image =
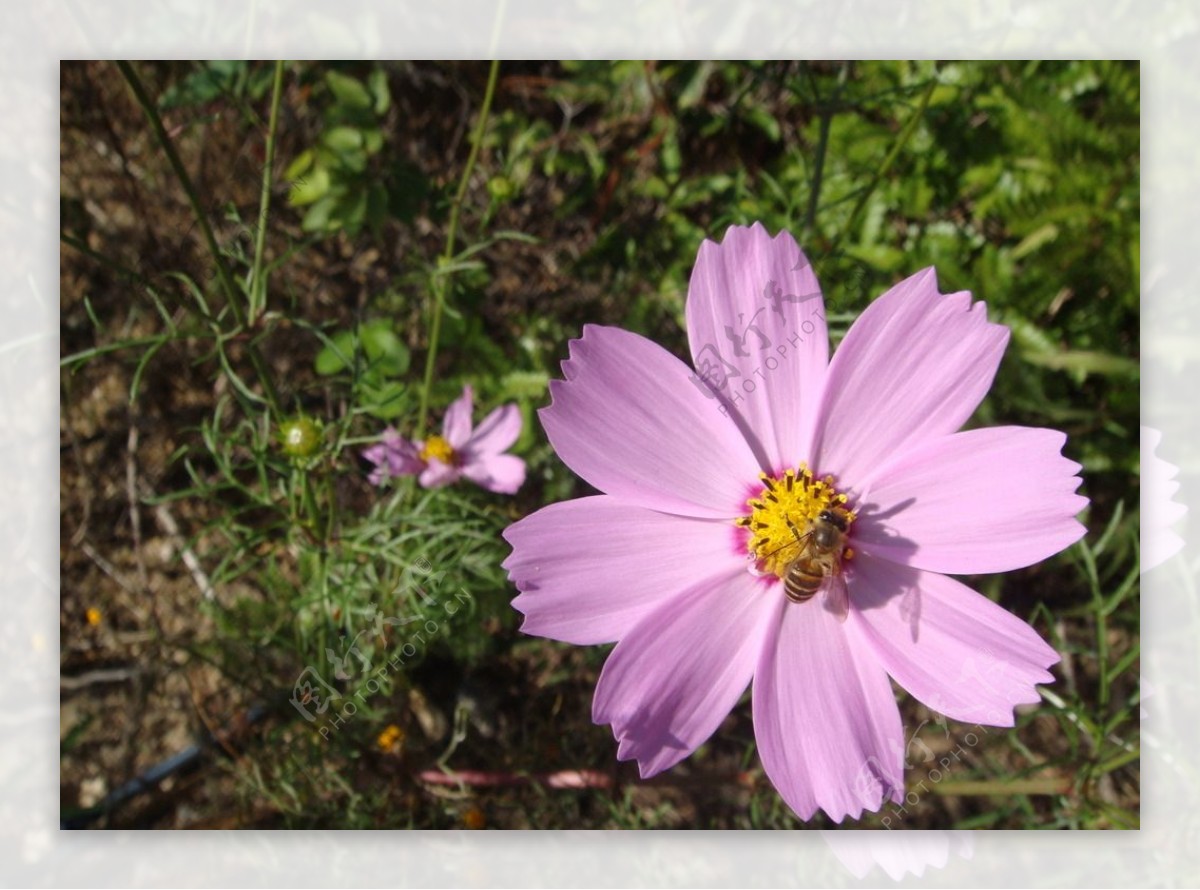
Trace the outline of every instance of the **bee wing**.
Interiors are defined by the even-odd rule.
[[[823,607],[836,616],[839,622],[844,622],[848,614],[848,591],[845,576],[840,572],[828,578],[825,587],[825,594],[823,598]]]
[[[800,549],[792,559],[798,559],[807,552],[812,534],[811,531],[801,536],[794,541],[788,542],[775,550],[756,558],[751,556],[755,563],[749,572],[756,577],[764,577],[773,576],[773,572],[762,570],[761,566],[766,560],[788,548],[799,545]]]

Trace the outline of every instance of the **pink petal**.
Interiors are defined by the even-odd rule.
[[[388,460],[393,475],[403,475],[416,474],[425,466],[425,462],[420,456],[420,451],[412,441],[397,436],[388,445],[389,449]]]
[[[375,466],[367,477],[372,484],[380,484],[390,476],[388,461],[389,449],[385,443],[381,442],[363,449],[362,457]]]
[[[853,606],[850,624],[856,644],[871,649],[889,674],[912,695],[932,709],[953,719],[996,726],[1013,726],[1013,707],[1041,700],[1034,684],[1054,682],[1047,668],[1059,661],[1059,657],[1028,624],[958,581],[937,573],[921,572],[862,554],[855,559],[851,582]]]
[[[465,385],[461,396],[448,407],[443,418],[443,437],[456,452],[464,446],[471,437],[472,423],[473,392],[470,385]]]
[[[686,365],[647,338],[616,328],[586,325],[581,339],[570,342],[570,359],[562,364],[566,380],[550,382],[552,404],[539,412],[548,436],[559,457],[576,473],[598,489],[634,504],[668,512],[708,518],[730,518],[740,513],[761,469],[737,427],[688,380],[690,373]]]
[[[373,457],[364,452],[364,457],[376,464],[375,468],[370,471],[367,478],[370,484],[375,485],[381,485],[393,475],[388,472],[385,464],[378,461]]]
[[[775,613],[768,590],[742,568],[721,577],[705,580],[661,602],[620,641],[607,660],[598,683],[593,704],[593,721],[612,724],[618,743],[618,759],[637,759],[641,776],[647,778],[675,765],[709,738],[736,703],[750,682],[769,622]]]
[[[1080,482],[1080,465],[1061,456],[1066,436],[1054,430],[1019,427],[993,427],[962,432],[918,444],[882,470],[855,508],[859,516],[852,529],[855,545],[878,556],[924,570],[964,574],[1005,571],[1030,565],[1064,549],[1084,535],[1086,528],[1073,518],[1087,505],[1087,499],[1074,493]]]
[[[435,488],[444,486],[457,481],[461,474],[458,468],[435,459],[429,461],[428,466],[418,475],[418,483],[425,488]]]
[[[725,577],[746,568],[731,528],[727,523],[673,516],[626,504],[609,496],[596,496],[552,504],[509,526],[502,534],[514,550],[503,564],[521,594],[512,603],[524,615],[523,632],[584,646],[620,640],[665,600],[678,595],[701,579]]]
[[[686,311],[690,347],[697,372],[692,381],[706,380],[756,441],[759,460],[774,470],[793,467],[808,456],[814,419],[824,383],[828,352],[828,337],[820,288],[809,261],[786,230],[772,238],[759,222],[750,227],[730,226],[721,243],[703,241],[690,281]]]
[[[425,463],[420,457],[417,448],[409,441],[401,436],[394,428],[389,426],[383,432],[380,442],[363,450],[363,458],[376,465],[367,478],[373,484],[381,484],[392,476],[415,475],[425,467]]]
[[[802,819],[810,819],[819,807],[838,823],[847,816],[858,818],[864,809],[877,810],[886,798],[901,803],[904,794],[903,771],[904,736],[899,713],[887,675],[869,650],[856,646],[834,615],[812,604],[792,604],[783,599],[783,617],[768,636],[754,680],[753,711],[756,741],[765,771],[786,801]]]
[[[489,491],[505,494],[513,494],[520,488],[526,478],[526,466],[524,461],[516,456],[505,454],[485,454],[466,461],[461,469],[462,475]]]
[[[862,491],[874,473],[906,447],[926,439],[955,432],[968,419],[988,391],[1008,340],[1008,328],[986,321],[986,307],[980,302],[972,306],[969,292],[940,296],[932,267],[902,281],[872,303],[854,323],[831,361],[819,417],[815,466],[821,474],[834,474],[843,487]]]
[[[474,431],[461,449],[465,459],[474,455],[489,454],[498,454],[510,448],[520,435],[522,424],[520,411],[516,404],[506,404],[490,412]]]

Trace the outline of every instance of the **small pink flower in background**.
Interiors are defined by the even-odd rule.
[[[368,478],[374,484],[380,484],[391,476],[416,475],[424,488],[434,488],[450,484],[464,477],[492,492],[514,494],[524,482],[526,470],[524,461],[515,456],[503,453],[519,438],[522,424],[519,410],[515,404],[508,404],[494,410],[475,428],[472,424],[473,392],[468,384],[461,396],[447,408],[443,421],[442,434],[411,442],[404,438],[391,426],[386,429],[379,443],[364,450],[363,457],[375,466]]]
[[[504,531],[513,551],[504,564],[521,594],[514,600],[527,633],[582,645],[616,642],[597,683],[592,719],[613,725],[620,759],[637,759],[643,778],[669,769],[707,740],[751,684],[755,736],[765,772],[794,811],[807,820],[820,808],[836,821],[904,799],[904,734],[889,675],[919,700],[956,720],[1011,727],[1014,705],[1035,702],[1058,656],[1028,624],[945,574],[996,572],[1028,566],[1081,538],[1078,465],[1062,456],[1063,433],[1015,426],[959,431],[988,391],[1010,334],[965,292],[941,295],[931,268],[900,282],[863,311],[830,361],[823,303],[813,269],[788,233],[772,238],[758,225],[730,228],[721,244],[703,242],[691,280],[685,313],[692,358],[701,375],[648,339],[617,328],[586,326],[539,416],[560,459],[603,494],[547,506]],[[789,575],[823,515],[843,526],[836,571],[814,568],[821,590],[799,603],[805,585]]]

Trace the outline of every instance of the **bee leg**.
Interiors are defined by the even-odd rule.
[[[785,522],[796,538],[798,542],[802,543],[805,536],[803,536],[795,524],[791,520],[789,515],[785,514]]]

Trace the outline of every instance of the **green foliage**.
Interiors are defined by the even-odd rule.
[[[390,210],[411,218],[422,197],[423,183],[410,166],[400,161],[381,162],[380,154],[384,144],[384,124],[392,103],[385,71],[374,67],[363,80],[338,70],[328,70],[313,91],[323,104],[322,125],[315,145],[299,153],[283,173],[290,185],[289,202],[294,207],[308,207],[301,224],[305,231],[323,233],[343,231],[355,236],[365,224],[377,239]]]
[[[178,108],[201,106],[225,96],[256,101],[262,98],[271,87],[271,69],[267,66],[253,67],[245,61],[231,60],[201,62],[196,69],[166,89],[158,99],[158,107],[165,111]]]
[[[402,416],[408,408],[408,391],[403,381],[410,365],[410,352],[394,331],[392,324],[384,319],[363,324],[353,331],[340,331],[331,338],[321,337],[326,344],[317,355],[314,364],[317,374],[324,376],[341,375],[351,381],[351,390],[355,401],[369,415],[386,420]]]

